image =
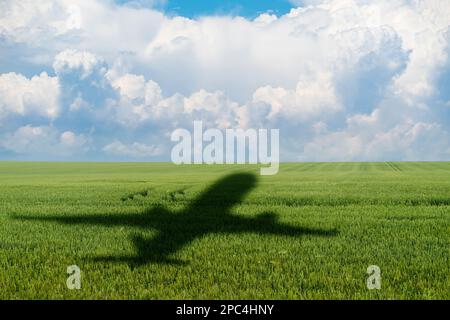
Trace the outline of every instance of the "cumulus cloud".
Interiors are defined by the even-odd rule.
[[[108,70],[108,66],[102,57],[87,51],[73,50],[69,49],[61,52],[56,55],[53,63],[53,68],[58,78],[62,89],[61,100],[61,107],[74,113],[78,113],[77,118],[83,120],[86,126],[91,126],[98,116],[95,112],[104,107],[107,102],[116,98],[116,92],[107,76]],[[70,121],[74,121],[74,115],[69,113],[62,116],[63,120]]]
[[[152,145],[147,145],[142,143],[134,142],[128,145],[116,140],[111,143],[103,147],[103,151],[108,154],[116,156],[122,156],[136,158],[150,158],[161,154],[162,152],[160,148],[156,146]]]
[[[5,44],[21,44],[22,51],[26,47],[33,51],[31,57],[24,52],[20,58],[24,63],[31,62],[39,55],[39,62],[46,65],[51,65],[55,54],[66,49],[72,49],[89,50],[111,59],[119,52],[139,52],[152,38],[159,28],[164,17],[162,13],[144,7],[116,5],[113,1],[93,0],[42,0],[38,1],[30,0],[5,0],[0,3],[0,37],[5,40]],[[18,46],[11,49],[16,51]],[[4,46],[9,50],[11,46]]]
[[[334,85],[330,74],[318,74],[312,79],[305,79],[298,82],[295,90],[287,90],[281,87],[275,88],[269,86],[258,88],[253,95],[253,101],[266,103],[271,106],[271,111],[268,115],[268,119],[274,117],[278,114],[284,115],[288,118],[293,117],[301,121],[315,116],[319,116],[329,112],[335,112],[343,109],[336,94]]]
[[[119,90],[121,94],[131,99],[141,99],[145,97],[145,79],[141,74],[140,76],[132,74],[126,74],[121,77],[117,79],[113,82],[114,87]]]
[[[94,54],[84,51],[70,50],[66,50],[61,52],[56,55],[55,60],[53,64],[53,68],[59,77],[63,77],[67,75],[75,75],[81,80],[85,79],[91,76],[95,73],[106,73],[105,65],[102,59]]]
[[[66,131],[61,133],[55,128],[48,126],[37,126],[27,125],[17,129],[13,133],[5,134],[2,138],[2,142],[0,143],[0,147],[13,152],[19,155],[32,155],[36,157],[49,159],[49,157],[62,158],[69,157],[81,152],[86,152],[88,149],[88,139],[83,135],[78,135],[70,131]]]
[[[22,75],[11,72],[12,73],[0,74],[0,124],[2,119],[11,115],[28,116],[34,114],[52,119],[57,118],[59,111],[59,100],[60,89],[58,79],[50,76],[44,72],[29,79]]]
[[[411,161],[427,161],[448,159],[450,156],[448,133],[438,123],[410,122],[406,122],[395,126],[387,131],[380,131],[370,132],[350,130],[346,130],[328,133],[323,135],[319,135],[305,145],[305,153],[298,159],[306,159],[319,161],[325,159],[336,161],[387,161],[385,160],[398,161],[402,160]],[[373,118],[358,119],[365,123],[373,124]]]
[[[166,4],[168,0],[124,0],[126,1],[122,1],[118,2],[121,3],[127,6],[138,8],[145,8],[160,7]]]
[[[0,34],[9,41],[18,42],[24,42],[36,46],[39,42],[52,41],[55,37],[59,37],[68,33],[81,28],[82,20],[82,14],[79,8],[72,1],[42,1],[38,2],[29,0],[23,1],[2,1],[0,5]]]
[[[11,56],[16,56],[23,69],[0,73],[0,123],[10,118],[21,118],[19,122],[1,130],[12,141],[30,141],[21,136],[37,137],[59,147],[52,150],[79,149],[92,144],[93,151],[104,155],[137,158],[164,154],[167,150],[158,146],[169,142],[170,131],[178,127],[191,127],[193,120],[202,119],[207,127],[257,127],[280,128],[283,160],[319,160],[448,159],[450,146],[448,137],[450,113],[448,89],[450,29],[450,8],[446,0],[382,0],[374,2],[359,0],[305,0],[292,2],[302,6],[280,16],[265,13],[252,20],[239,17],[204,17],[197,19],[170,17],[151,9],[154,4],[141,1],[122,5],[110,1],[88,0],[72,1],[68,0],[18,1],[7,0],[0,4],[0,61],[10,62]],[[29,144],[19,142],[17,148],[5,142],[0,147],[15,152],[38,152]]]

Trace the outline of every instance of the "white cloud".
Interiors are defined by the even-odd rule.
[[[119,2],[124,4],[124,5],[136,8],[148,8],[162,6],[166,4],[168,0],[127,0]]]
[[[53,63],[53,68],[59,80],[62,89],[61,100],[61,104],[64,109],[76,112],[80,115],[83,113],[88,114],[93,120],[96,115],[91,112],[101,110],[111,100],[116,99],[117,94],[113,87],[109,78],[108,66],[103,58],[88,51],[83,51],[68,49],[61,52],[56,55]]]
[[[144,98],[147,105],[156,105],[158,104],[163,100],[162,91],[159,85],[155,82],[151,80],[150,80],[146,83],[145,88],[145,94]]]
[[[77,135],[74,133],[70,131],[66,131],[62,133],[61,134],[59,139],[62,146],[69,149],[79,149],[84,147],[88,142],[87,138],[83,135]]]
[[[147,145],[142,143],[134,142],[128,145],[116,140],[111,143],[103,147],[103,151],[108,154],[116,156],[122,156],[136,158],[149,158],[160,155],[162,152],[160,148],[156,146],[152,145]]]
[[[300,120],[304,120],[311,117],[323,115],[324,113],[340,111],[342,107],[336,95],[334,85],[330,75],[322,73],[317,75],[312,79],[305,79],[298,82],[295,90],[287,90],[283,88],[273,88],[268,86],[257,89],[253,95],[253,102],[263,102],[268,104],[273,108],[267,118],[275,117],[278,114],[284,114],[287,118],[294,117]]]
[[[408,122],[397,125],[385,132],[383,131],[368,132],[363,130],[358,131],[348,130],[333,132],[318,136],[305,145],[305,151],[302,158],[313,160],[327,159],[337,161],[372,161],[395,160],[413,160],[417,161],[424,160],[447,160],[450,154],[445,148],[449,145],[448,133],[437,123],[412,122]],[[368,120],[370,123],[373,119],[364,119],[364,122]]]
[[[0,74],[0,119],[10,115],[15,115],[26,116],[34,114],[46,117],[52,119],[56,118],[59,112],[59,97],[60,89],[57,77],[50,77],[47,73],[43,72],[38,76],[33,76],[30,80],[22,75],[11,72],[12,73]]]
[[[354,128],[359,129],[366,129],[366,131],[369,126],[376,124],[379,120],[380,115],[380,111],[379,109],[375,109],[372,113],[368,114],[359,114],[353,115],[348,117],[346,121],[347,124],[350,129]]]
[[[131,99],[144,98],[145,94],[145,79],[141,74],[140,76],[132,74],[126,74],[113,82],[113,86],[120,91],[121,94]]]
[[[15,152],[16,154],[23,155],[43,157],[68,157],[88,150],[88,139],[83,135],[77,135],[69,130],[59,134],[58,129],[48,126],[37,126],[27,125],[19,128],[12,133],[4,135],[0,144],[0,148]]]
[[[102,58],[96,55],[89,52],[84,51],[70,50],[64,50],[56,55],[53,65],[53,68],[58,76],[64,76],[65,74],[77,72],[82,80],[90,76],[99,69],[105,74],[106,72],[105,64]]]
[[[11,41],[20,42],[36,45],[40,42],[50,41],[57,37],[62,36],[74,30],[80,29],[82,22],[81,13],[78,6],[74,5],[72,1],[53,1],[45,0],[41,1],[25,0],[20,1],[2,1],[0,4],[0,35]]]
[[[138,52],[143,49],[157,31],[164,17],[162,13],[142,7],[120,6],[111,1],[95,0],[23,0],[19,1],[11,0],[5,0],[0,3],[0,36],[9,42],[22,44],[34,50],[37,48],[43,52],[43,59],[46,64],[51,64],[54,54],[65,49],[89,50],[110,59],[116,56],[118,52]]]

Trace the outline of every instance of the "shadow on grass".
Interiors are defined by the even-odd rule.
[[[253,174],[240,173],[227,176],[216,182],[191,203],[189,207],[180,212],[171,212],[162,207],[156,207],[139,214],[116,214],[94,215],[56,216],[15,216],[16,219],[28,220],[53,221],[68,224],[87,224],[109,226],[122,226],[137,227],[145,229],[155,229],[159,231],[156,236],[148,239],[142,236],[133,236],[132,240],[137,252],[136,256],[111,256],[99,257],[94,260],[124,262],[133,265],[140,265],[151,263],[185,264],[183,261],[172,259],[171,255],[194,240],[210,233],[229,233],[234,234],[251,233],[297,237],[303,235],[326,236],[333,236],[337,234],[337,230],[331,230],[297,227],[277,222],[277,216],[273,213],[262,213],[255,217],[242,217],[231,213],[231,208],[241,202],[246,194],[256,185],[256,178]]]

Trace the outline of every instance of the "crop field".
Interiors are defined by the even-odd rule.
[[[272,176],[259,176],[259,166],[239,165],[203,165],[177,166],[167,163],[80,163],[0,162],[0,299],[317,299],[450,299],[450,163],[381,163],[281,163],[279,174]],[[81,290],[67,289],[67,266],[76,265],[81,269]],[[381,273],[381,290],[369,290],[366,286],[369,265],[379,266]]]

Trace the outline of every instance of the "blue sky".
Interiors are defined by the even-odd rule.
[[[192,18],[208,15],[239,15],[245,17],[252,18],[262,13],[269,12],[279,15],[287,13],[293,6],[288,0],[240,0],[242,1],[234,0],[211,0],[207,1],[183,0],[169,0],[163,8],[168,14],[173,13]]]
[[[202,16],[219,15],[237,15],[249,18],[253,18],[262,13],[269,12],[279,15],[288,13],[290,9],[294,7],[291,1],[287,0],[211,0],[207,1],[201,0],[173,0],[149,1],[118,0],[117,3],[130,3],[133,5],[137,6],[151,7],[163,11],[169,15],[180,15],[185,17],[194,18]]]
[[[0,3],[0,160],[55,160],[154,161],[169,160],[171,147],[170,135],[177,128],[191,128],[194,120],[203,120],[205,128],[280,128],[280,157],[287,161],[341,161],[450,160],[450,7],[447,0],[386,0],[372,1],[350,0],[304,0],[308,6],[297,8],[298,1],[183,1],[143,0],[125,1],[103,0],[5,0]]]

